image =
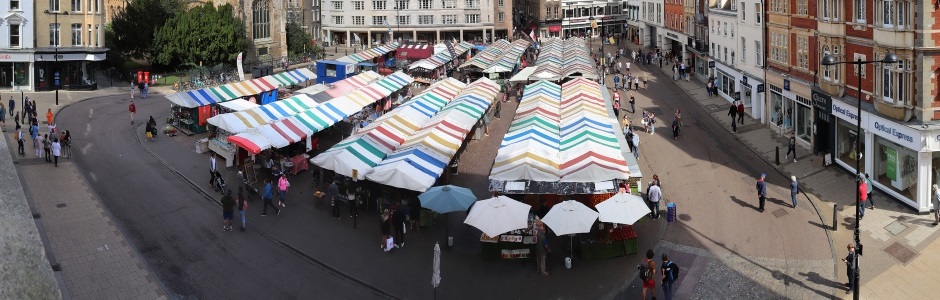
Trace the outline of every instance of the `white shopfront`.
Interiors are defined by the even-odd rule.
[[[940,182],[940,140],[930,141],[933,136],[940,138],[940,131],[932,130],[925,130],[901,124],[866,111],[861,111],[861,116],[857,116],[857,108],[837,99],[832,99],[832,114],[837,117],[833,157],[833,161],[855,174],[857,160],[861,159],[860,168],[864,173],[869,174],[876,189],[893,196],[921,213],[928,212],[931,207],[931,185]],[[860,155],[855,149],[855,139],[862,136],[862,148],[867,155]],[[861,118],[861,135],[858,134],[857,125],[858,118]]]

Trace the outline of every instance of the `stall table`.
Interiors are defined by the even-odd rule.
[[[493,238],[487,236],[483,233],[480,240],[481,242],[481,258],[488,260],[500,260],[523,261],[530,261],[535,260],[538,241],[536,236],[520,234],[506,234]]]
[[[230,167],[234,166],[236,149],[235,146],[225,140],[216,139],[209,140],[208,145],[208,149],[214,152],[226,161],[226,167]]]
[[[291,175],[295,175],[301,171],[306,170],[308,170],[308,159],[309,157],[305,155],[298,155],[291,158],[292,167],[291,165]]]

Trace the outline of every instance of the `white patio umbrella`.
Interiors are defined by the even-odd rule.
[[[558,235],[563,235],[589,232],[595,220],[597,220],[599,213],[577,201],[571,200],[567,200],[553,206],[551,210],[546,214],[542,221],[547,225]]]
[[[484,232],[487,236],[494,237],[509,231],[526,228],[528,225],[528,214],[531,206],[504,196],[499,196],[490,199],[477,201],[472,207],[465,221],[465,223],[475,227]]]
[[[439,243],[435,243],[433,250],[433,261],[432,278],[431,282],[434,289],[434,299],[436,299],[436,289],[439,285],[441,281],[440,270],[440,259],[441,251]]]
[[[619,193],[595,206],[599,213],[599,220],[602,222],[616,223],[629,225],[633,225],[635,222],[651,212],[641,197],[627,193]]]

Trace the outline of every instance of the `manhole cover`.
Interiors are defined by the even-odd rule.
[[[785,209],[781,208],[777,210],[776,210],[772,213],[775,217],[779,218],[788,214],[788,213]]]
[[[67,207],[67,204],[63,203],[58,203],[60,204],[56,204],[56,208],[63,208]]]
[[[896,236],[903,232],[904,230],[908,228],[909,227],[903,224],[899,221],[895,221],[884,227],[887,231]]]
[[[906,263],[912,259],[916,254],[916,253],[909,248],[897,242],[895,242],[883,250],[902,263]]]

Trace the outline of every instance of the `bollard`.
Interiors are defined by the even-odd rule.
[[[780,151],[779,146],[776,146],[775,149],[775,159],[776,165],[780,166],[779,153]]]
[[[838,204],[833,204],[833,208],[832,227],[832,231],[837,231],[838,228],[837,217]]]

